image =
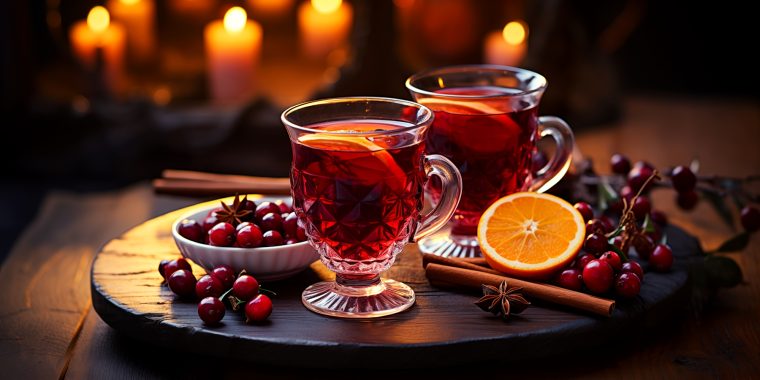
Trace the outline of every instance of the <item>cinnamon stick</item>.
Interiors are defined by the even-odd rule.
[[[423,254],[423,267],[426,268],[428,264],[433,263],[449,266],[451,266],[480,271],[487,273],[497,274],[501,275],[502,273],[488,267],[484,259],[481,258],[477,261],[472,259],[454,258],[443,257],[432,254]],[[481,259],[486,266],[475,264],[480,262]]]
[[[206,181],[179,179],[157,179],[153,180],[153,189],[158,193],[188,196],[225,196],[237,194],[282,194],[280,195],[290,194],[290,186],[288,178],[261,178],[261,181],[248,183],[231,182]]]
[[[615,306],[615,301],[601,298],[551,285],[511,278],[503,275],[486,272],[480,269],[465,268],[461,265],[470,263],[462,263],[458,266],[449,266],[433,262],[429,262],[425,267],[427,277],[431,284],[442,283],[455,285],[471,289],[480,289],[483,284],[498,286],[501,282],[506,280],[510,286],[522,287],[525,294],[540,300],[561,305],[607,317],[611,316]]]

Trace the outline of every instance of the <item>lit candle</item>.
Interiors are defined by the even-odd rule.
[[[280,18],[287,14],[290,10],[295,0],[248,0],[248,3],[253,11],[258,15],[262,15],[263,17],[274,18]]]
[[[342,2],[342,0],[312,0],[301,4],[298,10],[298,21],[302,46],[307,56],[314,58],[324,58],[333,50],[345,43],[351,28],[353,16],[353,10],[351,6]]]
[[[75,22],[70,31],[70,40],[75,55],[87,69],[92,70],[96,69],[97,65],[101,64],[107,86],[114,91],[122,85],[124,52],[126,43],[125,32],[122,26],[116,23],[111,23],[108,11],[103,6],[96,6],[90,10],[86,21]],[[98,55],[100,55],[101,63],[98,62]]]
[[[527,49],[527,28],[524,23],[517,21],[513,21],[506,24],[501,32],[498,31],[490,33],[485,40],[484,51],[484,61],[491,64],[495,64],[511,66],[516,66],[520,65],[525,56]]]
[[[127,33],[127,48],[129,53],[132,58],[139,62],[144,62],[151,57],[154,49],[154,31],[155,9],[153,0],[108,0],[108,7],[113,15],[115,20],[124,25]]]
[[[258,23],[248,20],[245,10],[240,7],[233,7],[225,13],[224,20],[216,20],[207,25],[205,29],[205,45],[208,67],[209,83],[212,97],[218,102],[226,103],[244,101],[252,94],[254,75],[254,69],[260,53],[262,40],[262,29]]]

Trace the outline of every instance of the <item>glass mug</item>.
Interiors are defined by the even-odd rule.
[[[380,273],[388,269],[406,243],[429,235],[445,225],[456,209],[461,193],[461,178],[455,166],[442,155],[424,155],[425,134],[433,120],[432,110],[409,101],[386,98],[361,97],[318,100],[299,104],[284,111],[281,118],[290,137],[293,156],[291,172],[291,190],[299,223],[305,230],[309,241],[319,254],[323,263],[336,274],[335,282],[319,282],[308,287],[302,294],[303,305],[315,312],[336,317],[357,318],[378,317],[402,311],[413,305],[415,298],[413,290],[401,282],[380,278]],[[442,185],[437,207],[422,216],[423,188],[429,177],[438,177]]]
[[[487,65],[468,65],[439,68],[418,73],[407,79],[406,86],[416,101],[434,110],[435,118],[426,138],[426,153],[444,155],[457,165],[463,179],[463,196],[452,220],[450,231],[445,230],[418,243],[422,252],[455,257],[480,257],[476,234],[477,224],[483,212],[499,198],[518,191],[546,191],[559,181],[569,168],[573,144],[573,135],[569,126],[559,118],[547,116],[538,117],[538,105],[548,82],[543,76],[527,70],[505,66]],[[547,165],[536,173],[532,172],[532,156],[536,149],[537,140],[546,136],[553,138],[556,144],[555,154]],[[426,188],[434,200],[439,198],[440,187],[434,183]]]

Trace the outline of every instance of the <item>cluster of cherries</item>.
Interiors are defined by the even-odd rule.
[[[260,294],[261,289],[257,280],[252,276],[242,273],[237,276],[232,268],[226,265],[216,267],[209,273],[196,280],[190,264],[182,257],[172,260],[162,260],[157,270],[166,281],[170,290],[182,299],[200,299],[198,306],[198,316],[208,325],[217,325],[226,314],[225,298],[229,303],[234,311],[243,308],[247,323],[260,322],[266,320],[272,312],[272,301],[266,294]]]
[[[231,247],[250,248],[275,246],[292,244],[306,240],[306,235],[304,229],[298,225],[296,214],[287,203],[279,200],[274,202],[265,201],[258,204],[245,198],[241,200],[236,196],[234,203],[230,205],[222,203],[222,207],[211,210],[200,223],[191,219],[186,219],[180,222],[178,229],[179,235],[196,242],[221,247]]]
[[[653,208],[648,193],[657,177],[655,167],[644,161],[638,161],[633,166],[628,158],[620,154],[614,154],[610,162],[612,171],[625,179],[625,184],[619,189],[618,198],[610,203],[604,214],[595,217],[593,208],[587,203],[579,202],[574,205],[586,222],[586,239],[581,252],[574,262],[557,276],[555,281],[559,286],[580,291],[585,289],[596,294],[607,294],[611,292],[620,297],[631,298],[639,294],[644,275],[643,269],[640,263],[628,258],[630,247],[634,248],[638,260],[649,263],[649,269],[660,272],[668,272],[673,264],[672,249],[662,242],[662,229],[668,224],[667,215]],[[699,179],[688,166],[677,166],[666,174],[676,194],[676,204],[684,210],[692,210],[700,199],[696,188]],[[760,211],[751,205],[741,209],[741,223],[746,231],[753,232],[760,229]],[[619,227],[614,224],[610,216],[620,217]]]

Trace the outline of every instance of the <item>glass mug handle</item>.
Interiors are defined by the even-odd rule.
[[[440,177],[442,190],[439,202],[435,206],[428,214],[420,218],[417,229],[410,241],[415,242],[437,231],[447,223],[456,210],[460,200],[462,192],[462,180],[461,175],[455,165],[448,159],[442,155],[434,154],[424,156],[424,170],[428,179],[434,176]]]
[[[574,144],[574,139],[572,131],[567,123],[563,120],[557,117],[551,116],[543,116],[539,118],[539,125],[538,130],[541,138],[548,136],[554,139],[556,146],[555,154],[548,164],[537,172],[530,185],[529,190],[542,193],[548,190],[563,178],[571,163],[571,156]]]

